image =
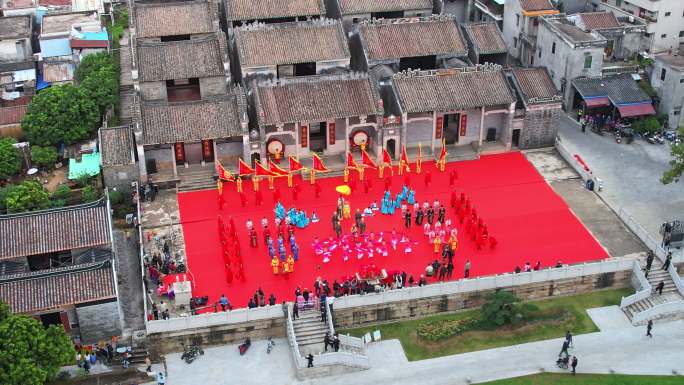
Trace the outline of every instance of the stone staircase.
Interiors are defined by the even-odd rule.
[[[328,330],[328,324],[321,321],[321,312],[317,310],[300,311],[300,317],[293,321],[296,340],[299,346],[300,354],[304,357],[309,354],[316,355],[324,352],[324,338]]]
[[[635,314],[645,311],[659,305],[670,302],[679,301],[683,299],[681,295],[678,291],[668,271],[662,270],[660,261],[656,260],[653,264],[651,270],[648,275],[647,279],[654,291],[656,287],[661,281],[665,283],[662,295],[652,292],[650,296],[628,306],[623,309],[629,320],[632,321]],[[645,267],[645,262],[642,260],[638,261],[643,271]]]
[[[178,187],[179,192],[188,192],[216,188],[216,182],[214,178],[214,167],[206,166],[201,168],[183,169],[179,166],[179,173],[180,183]]]

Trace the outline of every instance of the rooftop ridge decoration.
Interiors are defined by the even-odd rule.
[[[503,66],[499,64],[491,63],[488,62],[483,64],[478,64],[471,67],[467,67],[447,69],[421,70],[417,70],[409,69],[395,73],[392,78],[395,79],[401,79],[418,77],[447,76],[454,75],[460,73],[485,72],[497,72],[503,70]]]
[[[385,25],[394,24],[413,23],[424,22],[447,21],[455,21],[455,16],[448,14],[435,14],[431,15],[418,17],[391,18],[391,19],[380,18],[366,19],[359,22],[358,25],[362,26],[371,25]]]
[[[307,76],[286,78],[277,79],[277,78],[270,79],[272,78],[262,80],[257,82],[257,87],[276,87],[290,84],[307,83],[309,82],[314,83],[320,81],[349,80],[371,79],[367,72],[352,71],[344,74],[327,74]]]
[[[92,262],[43,270],[21,273],[5,275],[0,275],[0,283],[11,282],[21,280],[29,280],[42,279],[46,277],[56,276],[60,275],[92,270],[96,270],[105,267],[109,267],[111,264],[111,259],[99,262]]]
[[[236,30],[243,31],[268,31],[287,28],[307,26],[316,27],[332,26],[341,23],[338,19],[324,17],[317,19],[292,22],[276,23],[267,23],[256,21],[235,28]]]

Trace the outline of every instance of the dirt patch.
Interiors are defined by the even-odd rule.
[[[153,379],[145,374],[133,369],[123,371],[121,370],[102,374],[83,376],[73,377],[66,379],[49,382],[45,385],[123,385],[140,384],[153,381]]]
[[[54,170],[45,177],[41,176],[41,180],[46,190],[52,193],[61,185],[67,183],[67,177],[68,167],[63,167]]]

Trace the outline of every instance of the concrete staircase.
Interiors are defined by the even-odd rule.
[[[189,170],[181,170],[179,165],[179,173],[180,183],[178,187],[179,192],[188,192],[216,188],[216,182],[214,178],[214,171],[213,167],[209,167],[197,168]]]
[[[647,280],[654,290],[661,281],[665,283],[662,295],[654,292],[647,298],[643,299],[628,306],[623,309],[629,320],[632,321],[635,314],[645,311],[659,305],[670,302],[679,301],[683,299],[676,287],[668,271],[662,270],[660,261],[655,260],[648,275]],[[642,271],[645,267],[645,262],[642,260],[639,261]]]
[[[325,335],[328,331],[328,324],[321,321],[321,313],[317,310],[300,311],[300,317],[293,322],[295,335],[299,348],[300,354],[304,357],[310,354],[315,355],[324,352],[324,339]]]

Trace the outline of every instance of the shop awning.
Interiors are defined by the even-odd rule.
[[[608,106],[610,105],[610,101],[609,101],[608,97],[597,97],[593,98],[586,98],[585,101],[587,107],[590,108]]]
[[[640,103],[636,104],[617,106],[622,118],[629,117],[649,115],[655,115],[655,111],[651,103]]]

